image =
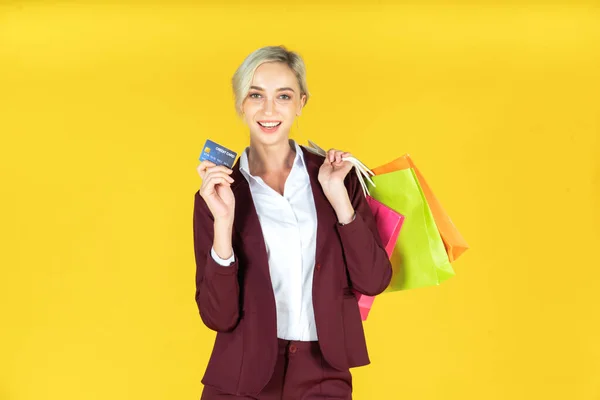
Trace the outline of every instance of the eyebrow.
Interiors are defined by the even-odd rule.
[[[294,89],[293,89],[289,87],[285,87],[277,89],[278,93],[280,91],[291,91],[295,93]],[[256,86],[251,86],[250,89],[258,90],[260,91],[264,91],[264,89],[260,87]]]

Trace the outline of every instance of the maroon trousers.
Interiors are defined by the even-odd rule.
[[[205,386],[200,400],[238,399],[257,400],[352,400],[352,379],[350,371],[339,371],[330,366],[324,359],[319,348],[318,342],[287,341],[279,339],[279,351],[273,376],[261,393],[256,397],[239,396],[222,392],[209,386]]]

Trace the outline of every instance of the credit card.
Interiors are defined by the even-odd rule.
[[[237,154],[231,150],[230,150],[225,147],[218,144],[211,140],[207,140],[205,144],[202,152],[199,158],[200,162],[201,161],[207,160],[212,162],[217,165],[223,165],[230,169],[233,167]]]

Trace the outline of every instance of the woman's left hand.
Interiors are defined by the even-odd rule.
[[[324,161],[319,171],[318,179],[327,198],[336,212],[339,222],[346,223],[350,222],[353,218],[354,212],[348,193],[344,184],[344,179],[353,167],[353,163],[346,161],[342,161],[342,157],[351,157],[350,153],[334,149],[330,149],[327,153]]]

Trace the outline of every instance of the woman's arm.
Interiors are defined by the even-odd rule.
[[[228,258],[231,254],[231,224],[222,225],[215,221],[204,199],[196,192],[195,196],[193,220],[195,260],[196,264],[196,290],[195,297],[201,318],[206,326],[213,330],[221,332],[230,331],[235,328],[239,320],[239,296],[238,265],[237,256],[231,265],[227,266],[219,265],[212,256],[211,249],[215,251],[220,258]]]
[[[392,276],[392,269],[390,261],[381,240],[373,214],[364,195],[355,170],[353,168],[346,180],[346,186],[350,202],[355,212],[354,220],[344,225],[338,224],[337,229],[341,238],[343,250],[351,282],[354,289],[363,294],[372,296],[382,293],[390,283]]]

